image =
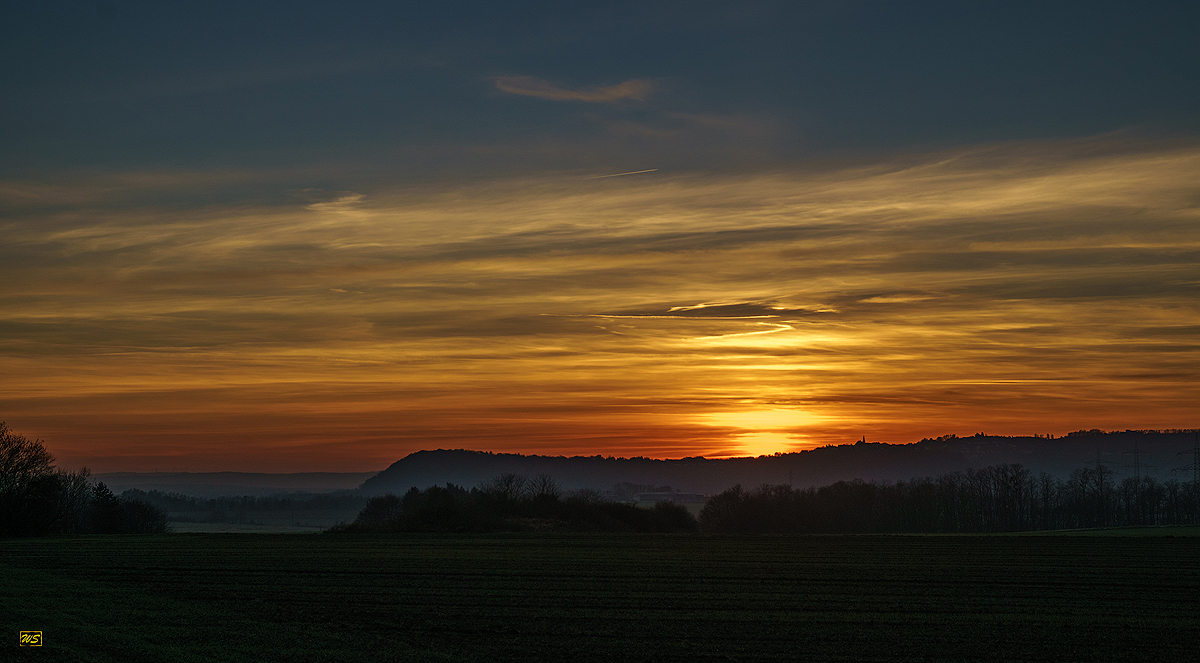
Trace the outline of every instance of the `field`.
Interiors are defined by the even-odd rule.
[[[412,536],[377,538],[307,534],[174,534],[157,536],[0,540],[2,659],[24,661],[537,661],[700,661],[808,660],[813,661],[1109,660],[1134,661],[1195,660],[1200,632],[1200,536],[967,536],[719,537],[658,535],[604,536]],[[18,630],[42,630],[45,646],[18,648]]]
[[[318,531],[332,527],[336,524],[353,522],[361,510],[360,507],[352,509],[308,509],[291,511],[285,510],[249,510],[229,514],[219,522],[212,522],[210,512],[169,512],[168,517],[173,530],[178,532],[245,531],[265,531],[269,528],[275,528],[275,531]],[[218,525],[228,525],[225,529]]]

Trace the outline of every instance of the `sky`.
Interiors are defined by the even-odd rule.
[[[1060,435],[1073,430],[1194,428],[1200,381],[1200,65],[1194,44],[1200,13],[1191,3],[853,2],[427,3],[109,2],[5,3],[0,25],[0,418],[18,433],[44,440],[62,466],[97,471],[372,471],[420,449],[676,458],[755,455],[866,441],[904,443],[947,434]]]

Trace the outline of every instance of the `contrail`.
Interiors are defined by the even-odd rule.
[[[655,168],[653,169],[649,169],[615,174],[595,176],[584,178],[585,179],[596,179],[613,177],[636,174],[652,172],[659,170]]]

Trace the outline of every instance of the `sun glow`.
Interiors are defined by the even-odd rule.
[[[811,413],[785,409],[773,409],[769,410],[755,410],[740,412],[734,412],[716,413],[705,415],[705,423],[709,425],[734,427],[757,430],[779,430],[808,425],[818,422],[821,418]]]
[[[736,456],[749,456],[754,457],[779,453],[786,453],[792,451],[798,440],[785,434],[774,432],[758,432],[738,435],[736,441],[739,450]]]
[[[792,451],[800,441],[789,432],[796,428],[809,425],[822,421],[821,417],[807,412],[785,409],[772,409],[738,412],[713,413],[704,416],[706,425],[747,429],[745,433],[737,433],[732,441],[738,449],[733,455],[744,456],[757,456]]]

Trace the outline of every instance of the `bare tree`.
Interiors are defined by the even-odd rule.
[[[41,440],[32,440],[12,432],[4,422],[0,422],[0,493],[27,489],[35,481],[54,473],[54,458],[45,448]]]
[[[56,475],[58,497],[57,510],[54,516],[53,529],[59,533],[75,534],[84,533],[88,529],[92,490],[89,480],[90,474],[86,467],[76,472],[65,472],[60,470]]]
[[[529,487],[529,491],[534,499],[556,499],[561,497],[562,491],[559,485],[550,475],[544,474],[537,474],[530,482]]]
[[[502,504],[508,504],[516,502],[526,497],[528,480],[525,476],[512,473],[504,473],[490,480],[483,482],[480,486],[480,490]]]
[[[567,497],[567,500],[578,504],[591,505],[600,504],[607,501],[601,492],[591,488],[581,488],[571,491]]]
[[[0,536],[22,536],[48,534],[119,533],[161,532],[166,530],[166,513],[147,503],[135,498],[120,500],[102,483],[91,485],[87,468],[74,472],[55,470],[53,457],[39,440],[31,440],[12,431],[0,421]]]
[[[0,422],[0,536],[33,534],[48,531],[54,518],[55,484],[53,457],[38,440],[32,440],[12,432],[5,423]]]

